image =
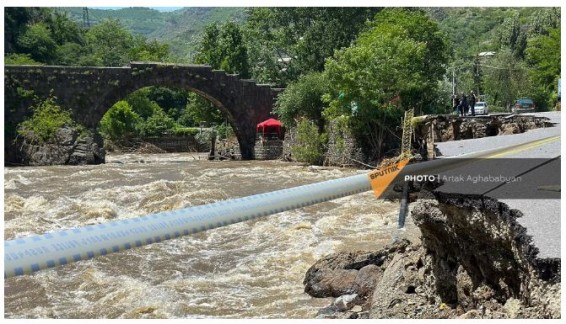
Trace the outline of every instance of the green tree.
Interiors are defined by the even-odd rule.
[[[222,59],[220,64],[220,68],[231,73],[238,73],[241,78],[248,79],[250,76],[248,61],[247,47],[244,43],[242,32],[239,26],[233,22],[228,22],[222,26],[220,34],[220,47],[222,51],[221,55]]]
[[[359,108],[385,106],[399,99],[399,106],[406,108],[421,108],[425,102],[434,96],[439,81],[443,77],[448,56],[444,39],[436,24],[421,12],[398,9],[386,9],[377,15],[373,29],[362,34],[354,46],[336,53],[335,58],[327,60],[326,71],[335,94],[331,101],[334,106],[349,109],[352,102],[356,102]]]
[[[46,21],[53,11],[49,8],[27,7],[5,7],[4,10],[5,19],[4,30],[4,35],[5,53],[21,53],[22,49],[18,44],[18,38],[25,33],[29,26]]]
[[[557,95],[557,81],[560,77],[561,69],[561,55],[560,28],[552,28],[548,30],[548,36],[542,35],[529,39],[527,51],[527,62],[532,68],[529,75],[536,90],[539,104],[545,108],[553,105]]]
[[[220,48],[220,42],[219,38],[220,30],[219,26],[216,24],[210,24],[205,27],[202,39],[199,44],[195,58],[196,63],[204,64],[208,64],[214,68],[219,68],[222,60],[222,51]]]
[[[150,116],[151,117],[156,109],[160,109],[159,105],[153,101],[148,98],[152,89],[148,87],[136,91],[128,95],[125,99],[128,103],[133,111],[143,120],[147,120]]]
[[[201,40],[197,54],[195,58],[195,63],[208,64],[216,69],[222,69],[229,73],[237,73],[242,78],[246,79],[250,77],[250,73],[248,63],[248,57],[246,44],[245,44],[240,26],[233,22],[228,22],[219,26],[215,24],[209,25],[205,28],[203,39]]]
[[[144,122],[140,124],[139,131],[140,129],[140,135],[145,136],[160,136],[168,132],[172,131],[175,126],[175,121],[169,116],[157,105],[155,105],[155,109],[152,115],[148,118]]]
[[[118,20],[108,19],[110,20],[105,20],[89,29],[86,35],[87,43],[93,56],[96,61],[97,65],[110,66],[121,66],[130,62],[130,52],[134,44],[134,39],[130,32],[125,29]]]
[[[93,65],[93,60],[88,50],[84,45],[72,42],[67,42],[57,47],[56,52],[56,64],[63,65]]]
[[[29,53],[34,60],[39,62],[50,63],[53,61],[57,44],[52,38],[49,30],[46,24],[42,23],[37,23],[30,26],[18,39],[18,45],[25,53]]]
[[[517,98],[523,96],[529,96],[531,87],[529,82],[526,64],[515,56],[510,48],[504,48],[494,56],[489,62],[489,67],[484,68],[485,73],[484,84],[485,91],[488,95],[488,102],[494,108],[499,108],[505,111],[509,111],[510,107]]]
[[[113,105],[103,117],[100,123],[100,132],[106,137],[115,141],[125,140],[137,136],[139,132],[138,131],[139,126],[142,121],[138,114],[137,115],[126,101],[122,100]]]
[[[299,7],[297,8],[253,8],[248,11],[248,19],[245,26],[247,43],[250,50],[250,59],[253,78],[262,82],[274,83],[279,86],[284,86],[288,83],[297,79],[300,75],[315,71],[320,71],[324,70],[325,59],[333,55],[334,51],[350,45],[359,32],[367,28],[366,22],[371,19],[381,8],[317,8]]]
[[[322,111],[325,105],[322,100],[322,96],[330,91],[330,86],[325,74],[318,72],[313,72],[302,76],[296,81],[290,83],[283,93],[278,96],[274,111],[285,125],[290,126],[294,126],[297,120],[303,117],[316,122],[321,130],[323,125]]]
[[[53,39],[58,45],[62,45],[69,42],[84,45],[84,35],[81,29],[77,23],[71,20],[68,16],[66,12],[54,11],[53,12],[50,17],[49,21],[49,25],[51,33]]]
[[[186,107],[188,100],[189,92],[185,90],[176,89],[172,89],[164,87],[150,87],[147,96],[148,99],[158,104],[168,115],[174,119],[178,119],[182,112]]]
[[[224,120],[223,114],[221,113],[219,109],[208,100],[201,96],[195,93],[189,93],[187,106],[179,118],[179,122],[183,125],[188,126],[198,126],[202,123],[213,124],[221,124]]]
[[[551,7],[549,8],[542,8],[538,9],[534,12],[530,18],[530,22],[528,31],[529,37],[535,37],[539,35],[548,35],[550,30],[553,29],[560,28],[560,19],[561,21],[560,7]]]
[[[330,106],[324,111],[325,118],[330,119],[341,115],[350,116],[350,124],[355,135],[359,137],[366,148],[368,156],[379,157],[385,148],[387,130],[399,125],[403,109],[414,107],[419,111],[429,107],[428,103],[434,100],[437,95],[439,81],[443,78],[448,57],[443,34],[439,30],[437,24],[425,15],[422,11],[401,9],[386,9],[377,14],[370,30],[361,34],[356,42],[352,47],[336,52],[335,57],[328,60],[325,67],[332,90],[324,97]]]
[[[501,47],[505,47],[510,48],[516,58],[523,58],[527,40],[527,36],[525,31],[522,31],[520,17],[520,12],[515,12],[512,17],[506,18],[499,30],[499,42]]]
[[[130,48],[129,59],[132,61],[165,62],[166,62],[169,57],[169,45],[161,43],[155,40],[148,41],[144,36],[138,35],[139,36],[134,36],[131,49]]]

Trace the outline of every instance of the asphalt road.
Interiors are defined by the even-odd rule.
[[[537,258],[542,259],[561,259],[560,192],[556,190],[560,188],[560,138],[538,145],[531,145],[496,159],[487,159],[449,171],[446,175],[468,174],[473,175],[487,172],[494,175],[501,175],[505,177],[519,177],[520,181],[512,182],[496,183],[488,181],[471,184],[469,183],[447,182],[437,190],[441,191],[468,194],[483,194],[497,199],[506,204],[511,208],[519,210],[523,215],[517,219],[518,223],[527,229],[527,235],[532,236],[532,243],[539,251]],[[557,136],[561,135],[560,112],[535,113],[534,115],[546,117],[556,126],[552,127],[530,130],[521,134],[497,136],[465,140],[436,143],[442,157],[456,157],[467,153],[478,152],[498,148],[504,148],[546,138]]]

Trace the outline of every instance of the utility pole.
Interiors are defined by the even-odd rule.
[[[480,64],[479,55],[475,55],[477,56],[474,59],[474,66],[473,77],[475,88],[477,94],[480,95],[480,87],[481,79]]]
[[[453,67],[452,72],[452,94],[454,97],[455,93],[455,67]]]
[[[83,7],[83,27],[88,28],[90,28],[90,21],[89,16],[88,7]]]

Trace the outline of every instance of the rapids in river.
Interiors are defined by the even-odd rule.
[[[376,199],[370,191],[306,207],[100,257],[5,280],[4,294],[5,318],[314,318],[319,308],[329,305],[329,300],[312,298],[303,292],[304,274],[316,260],[328,254],[345,250],[377,250],[390,242],[397,225],[398,203]],[[194,154],[125,154],[107,155],[107,163],[102,165],[71,166],[11,167],[4,169],[4,240],[76,227],[199,205],[358,174],[367,171],[344,168],[316,167],[278,161],[208,161]]]

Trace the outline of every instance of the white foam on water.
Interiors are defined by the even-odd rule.
[[[390,217],[395,204],[382,204],[369,193],[337,199],[333,201],[281,213],[151,245],[7,280],[5,317],[13,318],[313,318],[320,307],[329,303],[323,299],[314,299],[304,294],[302,282],[305,272],[319,258],[348,247],[351,243],[369,237],[374,241],[385,217]],[[306,167],[274,161],[240,161],[220,163],[194,160],[190,155],[133,155],[112,155],[107,165],[72,168],[33,167],[29,169],[5,169],[11,191],[6,196],[6,237],[21,237],[31,234],[140,216],[149,213],[205,204],[211,202],[357,174],[358,170],[318,167]],[[22,192],[18,175],[30,181],[26,186],[37,186],[31,191]],[[43,302],[32,302],[32,296],[43,296],[46,290],[50,293]],[[45,186],[47,179],[53,186]]]

